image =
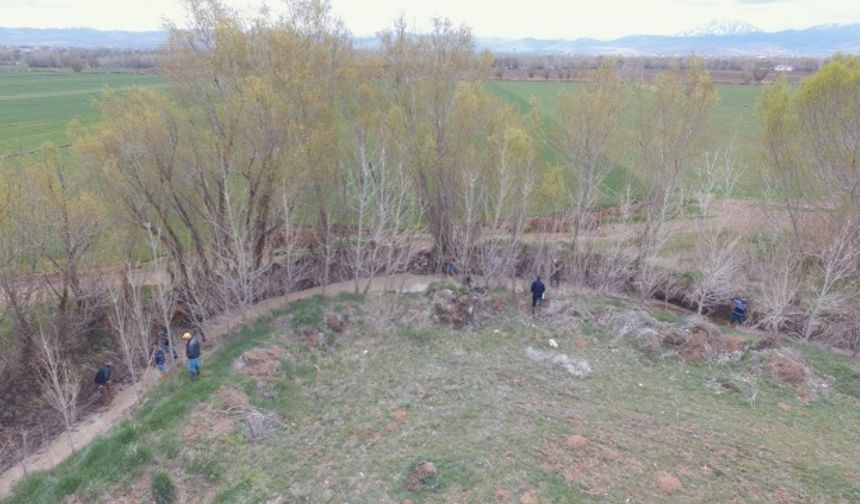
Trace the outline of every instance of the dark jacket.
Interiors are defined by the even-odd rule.
[[[541,298],[545,291],[545,286],[541,280],[537,279],[531,284],[531,293],[534,298]]]
[[[98,370],[94,382],[100,385],[105,385],[110,379],[111,372],[112,368],[108,365],[102,365]]]
[[[194,359],[200,357],[200,345],[198,340],[196,336],[190,339],[186,344],[186,355],[188,359]]]
[[[155,351],[154,356],[154,360],[155,364],[160,366],[161,365],[165,364],[165,353],[163,349],[159,348]]]

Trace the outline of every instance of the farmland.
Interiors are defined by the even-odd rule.
[[[76,119],[87,125],[97,121],[98,114],[91,101],[107,86],[117,90],[135,86],[163,85],[163,80],[159,75],[132,73],[79,73],[52,71],[30,71],[14,69],[0,69],[0,156],[36,149],[42,142],[51,141],[58,145],[67,144],[66,131],[69,120]]]
[[[75,73],[56,71],[26,71],[4,68],[0,74],[0,155],[36,149],[42,142],[50,141],[60,145],[67,143],[66,128],[70,120],[77,119],[85,124],[91,124],[98,120],[98,114],[91,101],[105,88],[122,89],[134,86],[165,86],[162,76],[151,74],[127,73]],[[755,105],[762,88],[757,86],[723,84],[717,86],[719,101],[710,122],[710,135],[712,147],[724,146],[736,135],[735,147],[742,158],[748,161],[752,159],[757,146],[759,129],[755,113]],[[533,96],[539,99],[548,113],[554,110],[559,92],[576,86],[576,84],[561,82],[492,81],[487,83],[488,88],[499,97],[516,105],[523,111],[527,110],[529,98]],[[625,128],[632,132],[635,112],[632,107],[625,121]]]
[[[746,161],[751,161],[758,146],[759,134],[759,125],[757,121],[755,106],[763,88],[759,86],[724,84],[717,84],[718,102],[710,121],[708,137],[710,146],[716,148],[723,147],[734,139],[735,151]],[[547,82],[533,81],[493,81],[487,83],[488,88],[498,96],[515,104],[523,111],[527,110],[530,97],[537,98],[545,110],[550,114],[556,107],[559,93],[565,89],[576,89],[577,83],[551,81]],[[623,126],[627,133],[632,133],[635,123],[636,110],[635,103],[631,103]]]

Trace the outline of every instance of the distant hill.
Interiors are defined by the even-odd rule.
[[[809,56],[823,56],[837,53],[860,53],[860,24],[838,25],[822,25],[800,30],[788,30],[776,32],[764,32],[746,23],[735,21],[715,21],[687,33],[674,36],[646,35],[632,35],[612,40],[599,40],[591,38],[557,39],[524,38],[518,39],[496,38],[478,38],[478,48],[497,52],[514,52],[527,54],[564,53],[607,55],[684,55],[693,53],[706,56],[759,55],[763,56],[786,55]],[[137,32],[117,31],[103,31],[85,28],[54,29],[0,28],[0,46],[18,45],[68,47],[152,48],[163,42],[168,35],[163,31]],[[379,45],[377,37],[355,37],[356,48],[373,49]]]
[[[104,31],[88,28],[41,29],[31,28],[6,28],[0,27],[0,46],[40,46],[90,48],[98,47],[143,49],[144,48],[154,48],[166,40],[168,32],[162,31],[133,32],[129,31]]]
[[[477,40],[480,47],[495,52],[513,52],[530,54],[553,53],[569,53],[607,55],[685,55],[693,53],[706,56],[758,55],[765,56],[785,55],[808,56],[827,56],[836,52],[860,54],[860,24],[844,25],[823,25],[801,30],[788,30],[777,32],[756,31],[748,26],[712,26],[713,32],[673,36],[633,35],[607,41],[585,38],[572,40],[560,39],[549,40],[532,38],[514,39],[487,38]]]

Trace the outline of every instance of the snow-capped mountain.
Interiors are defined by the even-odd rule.
[[[763,31],[751,24],[740,20],[713,20],[692,30],[679,34],[678,36],[688,37],[691,36],[715,36],[738,35],[760,32]]]

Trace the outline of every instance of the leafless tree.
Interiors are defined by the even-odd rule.
[[[142,378],[141,371],[148,369],[151,358],[149,351],[149,326],[142,293],[142,280],[136,276],[129,263],[125,269],[114,279],[108,279],[108,296],[111,307],[109,318],[111,326],[118,341],[127,368],[131,376],[133,388],[139,401],[141,397],[140,382]]]
[[[809,278],[806,294],[808,301],[806,308],[806,319],[801,337],[808,342],[825,319],[834,314],[840,314],[847,304],[858,295],[857,265],[860,252],[857,247],[858,239],[856,228],[844,226],[825,241],[819,249],[811,254],[815,268]]]
[[[741,288],[738,285],[742,263],[741,238],[737,236],[730,236],[726,233],[702,227],[697,236],[692,263],[695,269],[692,285],[686,296],[688,300],[697,306],[697,314],[702,315],[704,309],[727,299]]]
[[[56,336],[56,328],[52,328],[46,331],[43,327],[39,327],[37,341],[39,347],[38,380],[44,401],[62,416],[70,448],[74,453],[75,449],[74,440],[72,436],[72,427],[77,418],[77,399],[81,389],[82,378],[80,373],[64,354],[60,341]]]
[[[799,316],[797,305],[799,292],[801,287],[803,271],[802,265],[803,259],[788,242],[788,237],[784,238],[780,237],[765,243],[765,248],[754,251],[758,256],[754,261],[754,271],[761,286],[757,293],[753,309],[759,324],[768,330],[776,332],[784,330],[791,321]]]

